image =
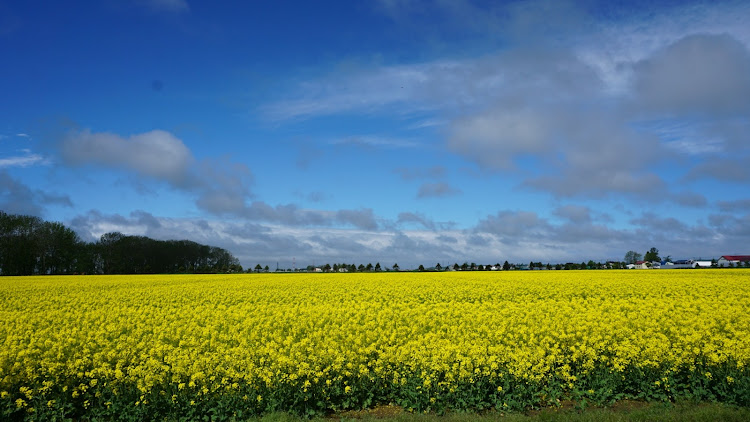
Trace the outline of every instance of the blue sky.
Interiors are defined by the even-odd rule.
[[[0,210],[64,222],[90,242],[110,230],[165,239],[187,239],[228,248],[245,265],[288,266],[330,262],[398,264],[403,268],[440,263],[554,262],[621,259],[628,250],[644,252],[653,246],[676,259],[750,253],[750,31],[748,2],[613,2],[421,0],[229,2],[172,0],[0,2]]]

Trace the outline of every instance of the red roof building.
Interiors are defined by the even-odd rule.
[[[735,266],[741,263],[750,263],[750,255],[726,255],[720,257],[717,262],[717,265],[721,267],[726,267],[730,265],[730,264]]]

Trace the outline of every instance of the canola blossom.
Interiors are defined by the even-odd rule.
[[[135,420],[165,418],[239,419],[278,410],[308,415],[394,403],[416,411],[515,409],[555,405],[565,400],[605,403],[627,398],[651,400],[716,400],[748,406],[750,402],[750,270],[489,272],[419,273],[0,277],[0,416],[4,419],[38,419],[94,417]]]

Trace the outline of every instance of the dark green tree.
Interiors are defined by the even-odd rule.
[[[649,251],[645,253],[644,258],[645,261],[654,262],[661,261],[661,257],[660,259],[658,248],[652,247]]]
[[[634,264],[642,259],[642,255],[636,252],[631,250],[632,251],[628,251],[625,255],[624,260],[626,264]]]

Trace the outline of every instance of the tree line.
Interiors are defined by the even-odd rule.
[[[58,222],[49,222],[33,216],[8,214],[0,210],[0,275],[92,274],[136,274],[241,272],[242,268],[238,259],[225,249],[201,244],[187,240],[156,240],[143,236],[131,236],[116,232],[105,233],[97,242],[85,242],[71,229]]]
[[[609,269],[627,269],[626,262],[610,261],[604,263],[592,261],[577,263],[569,262],[552,264],[532,261],[528,264],[510,263],[506,260],[503,264],[498,263],[485,265],[465,262],[460,265],[456,263],[444,266],[439,263],[431,267],[420,265],[415,269],[411,269],[406,271],[429,272],[454,271],[499,271],[522,270],[564,270]],[[354,264],[326,264],[318,267],[311,265],[297,269],[276,269],[276,272],[290,272],[294,271],[309,272],[361,272],[402,271],[397,263],[391,267],[381,266],[379,262],[373,266],[370,262],[366,266],[362,264],[358,266]],[[259,263],[253,268],[248,268],[246,272],[270,272],[268,264],[264,267]]]

